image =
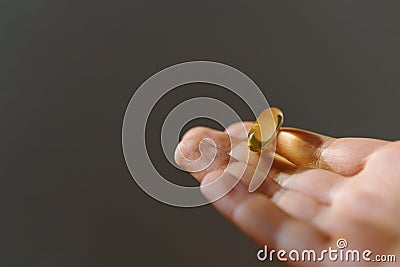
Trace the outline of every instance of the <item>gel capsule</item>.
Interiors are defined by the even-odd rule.
[[[272,107],[266,109],[262,111],[253,125],[248,135],[247,144],[251,151],[257,152],[266,149],[274,139],[278,132],[283,122],[283,115],[282,111],[277,108]]]

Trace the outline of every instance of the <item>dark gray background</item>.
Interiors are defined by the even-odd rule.
[[[142,1],[137,1],[0,0],[0,117],[1,121],[0,200],[0,266],[52,266],[267,266],[257,262],[255,255],[257,248],[210,206],[188,209],[171,207],[157,202],[141,191],[130,176],[124,162],[121,146],[121,125],[125,109],[136,88],[152,74],[170,65],[191,60],[210,60],[229,64],[249,75],[263,90],[271,105],[281,107],[286,115],[285,125],[299,127],[337,136],[365,136],[394,140],[399,138],[400,126],[398,122],[400,89],[400,1],[267,1],[234,3],[230,1]],[[168,166],[160,157],[158,167],[174,179],[193,182],[189,176]],[[184,97],[218,94],[207,85],[193,85]],[[159,104],[149,138],[158,139],[157,121],[168,111]],[[169,107],[178,104],[177,97],[171,97],[163,103]],[[155,151],[159,150],[157,143],[150,143]]]

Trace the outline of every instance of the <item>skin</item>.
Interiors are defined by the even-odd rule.
[[[298,129],[282,128],[276,139],[276,156],[270,170],[261,186],[255,192],[249,193],[248,186],[256,164],[261,161],[259,153],[249,152],[245,145],[247,134],[253,122],[231,124],[224,132],[204,127],[196,127],[186,133],[177,148],[175,156],[176,161],[184,170],[188,165],[188,161],[202,159],[199,149],[199,142],[206,137],[215,141],[208,149],[217,149],[216,158],[205,170],[190,173],[201,183],[202,192],[208,199],[212,199],[240,179],[236,186],[224,196],[213,203],[217,210],[262,248],[267,244],[269,250],[313,249],[319,251],[330,247],[337,249],[336,240],[344,237],[348,243],[348,249],[372,250],[371,260],[378,254],[395,255],[400,262],[400,141],[394,142],[363,138],[334,138]],[[318,263],[302,262],[285,262],[293,266],[397,266],[398,263],[368,263],[364,261],[348,263],[326,260]],[[225,181],[212,186],[204,186],[223,176]],[[238,169],[238,164],[247,170],[244,174]]]

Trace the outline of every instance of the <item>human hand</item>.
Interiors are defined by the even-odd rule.
[[[188,169],[188,160],[200,160],[199,144],[202,139],[209,138],[213,140],[217,150],[216,158],[206,170],[190,173],[201,183],[203,195],[211,200],[240,179],[236,186],[225,195],[213,203],[216,208],[242,231],[260,246],[268,245],[276,250],[283,249],[287,251],[309,249],[321,251],[330,247],[337,249],[336,240],[344,237],[348,243],[348,249],[369,250],[373,252],[371,259],[377,254],[386,255],[395,255],[399,259],[400,245],[400,143],[364,138],[333,138],[293,128],[282,128],[276,139],[276,153],[283,157],[275,157],[273,164],[263,183],[255,192],[251,193],[247,189],[256,165],[263,160],[258,153],[252,152],[244,145],[252,122],[232,124],[223,132],[203,127],[195,127],[185,134],[176,151],[175,160],[184,169]],[[326,261],[314,263],[319,266],[344,266],[343,262]],[[206,186],[221,176],[225,178],[224,182],[211,186]],[[310,262],[291,262],[296,266],[309,266]],[[379,263],[383,266],[393,266],[388,263]],[[367,262],[359,262],[363,267]]]

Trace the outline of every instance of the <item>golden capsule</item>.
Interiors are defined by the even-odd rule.
[[[257,152],[266,149],[271,143],[274,139],[278,132],[283,122],[283,115],[282,111],[277,108],[272,107],[268,108],[261,112],[257,119],[254,123],[248,135],[247,144],[251,151]]]

